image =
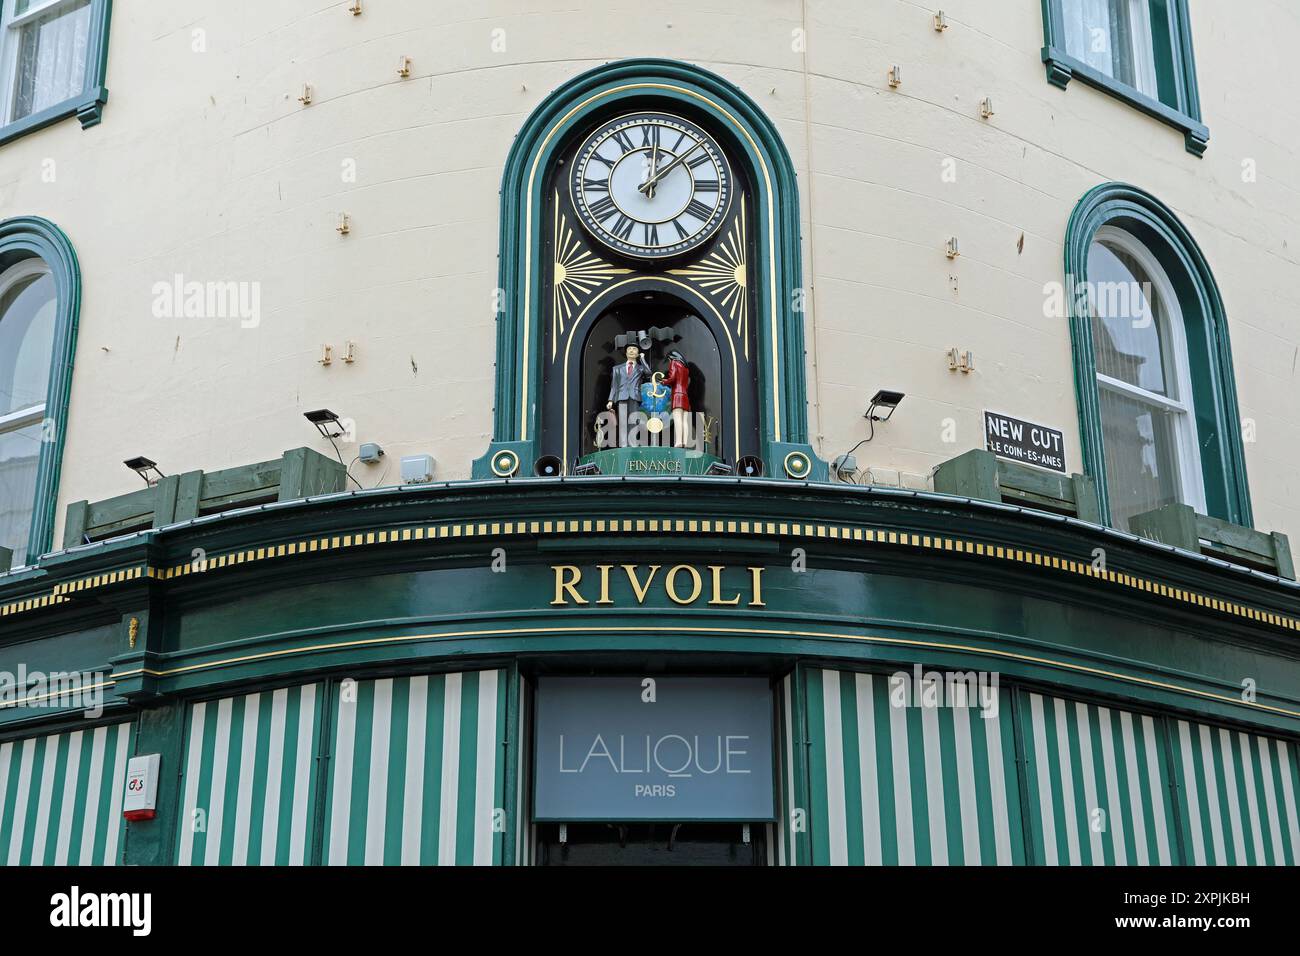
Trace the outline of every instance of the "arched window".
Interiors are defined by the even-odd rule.
[[[45,219],[25,218],[0,222],[0,548],[13,553],[10,559],[15,566],[32,562],[50,546],[79,300],[79,277],[75,257],[65,236]]]
[[[1066,252],[1081,431],[1086,470],[1097,480],[1103,519],[1127,531],[1131,517],[1174,503],[1188,504],[1198,512],[1248,526],[1251,520],[1226,322],[1217,287],[1198,247],[1172,212],[1155,198],[1130,186],[1109,182],[1087,193],[1070,219]]]
[[[1106,480],[1113,523],[1126,528],[1130,517],[1172,503],[1186,503],[1203,513],[1205,509],[1183,315],[1170,281],[1157,260],[1134,236],[1113,227],[1102,227],[1089,250],[1088,267],[1097,383],[1106,458]]]

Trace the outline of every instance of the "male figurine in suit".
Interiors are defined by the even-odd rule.
[[[613,409],[616,402],[619,407],[618,412],[620,445],[627,445],[628,421],[631,414],[639,410],[641,402],[641,386],[645,377],[650,371],[637,344],[629,343],[625,350],[625,361],[613,367],[609,395],[606,408]]]
[[[613,409],[615,403],[631,403],[635,406],[639,406],[641,398],[641,386],[645,376],[649,369],[641,355],[640,347],[630,343],[625,350],[626,361],[613,366],[611,384],[606,409]],[[630,407],[626,411],[636,410]]]

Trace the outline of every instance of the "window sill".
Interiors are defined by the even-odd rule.
[[[103,108],[109,94],[105,87],[99,86],[90,89],[79,95],[13,122],[0,127],[0,146],[23,136],[73,116],[78,118],[83,129],[96,125],[101,121]]]
[[[1208,147],[1209,129],[1197,118],[1184,113],[1140,92],[1132,86],[1118,81],[1056,48],[1048,46],[1041,50],[1049,82],[1062,89],[1066,88],[1071,78],[1075,78],[1122,101],[1156,119],[1184,133],[1186,150],[1199,158]]]

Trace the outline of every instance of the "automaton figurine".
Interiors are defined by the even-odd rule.
[[[669,370],[662,380],[664,385],[671,387],[671,402],[672,444],[676,447],[686,447],[692,444],[692,409],[688,393],[690,381],[690,372],[682,353],[675,349],[669,352]]]

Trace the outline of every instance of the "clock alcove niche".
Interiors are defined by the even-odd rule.
[[[737,425],[732,392],[739,383],[733,363],[723,361],[714,332],[680,297],[648,287],[618,300],[591,323],[585,335],[580,358],[581,390],[572,410],[577,420],[571,422],[571,434],[581,435],[581,441],[571,441],[571,456],[586,457],[599,450],[593,422],[595,414],[605,407],[610,391],[613,366],[624,358],[615,344],[616,337],[630,330],[658,328],[670,333],[670,337],[654,341],[646,361],[652,373],[664,374],[669,366],[668,353],[675,350],[682,354],[689,373],[687,392],[689,407],[702,419],[703,427],[690,435],[708,455],[730,461],[740,447],[752,453],[757,446],[752,412],[746,418],[750,433],[742,438]],[[557,437],[563,447],[563,435],[553,436],[547,428],[543,435],[543,447],[551,447]],[[666,427],[662,442],[669,443]]]
[[[666,438],[668,414],[651,410],[658,380],[673,380],[668,357],[675,351],[690,385],[672,392],[673,413],[689,403],[691,448],[702,461],[677,461],[676,474],[702,473],[707,463],[724,473],[743,458],[758,458],[771,477],[824,478],[826,469],[805,443],[804,361],[795,183],[788,156],[769,121],[737,88],[704,70],[671,61],[635,60],[611,64],[571,80],[540,105],[518,136],[503,179],[501,283],[494,443],[475,465],[475,477],[531,475],[538,460],[558,459],[563,474],[636,473],[638,456],[601,457],[600,417],[611,405],[663,418]],[[649,347],[636,365],[626,365],[626,338]],[[611,390],[619,365],[622,384]]]

